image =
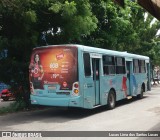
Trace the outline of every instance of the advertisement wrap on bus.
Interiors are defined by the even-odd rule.
[[[34,92],[35,89],[41,89],[41,90],[45,89],[45,85],[51,85],[46,87],[48,88],[46,89],[53,91],[59,88],[59,90],[72,90],[72,87],[73,83],[77,81],[77,48],[65,47],[57,47],[51,48],[47,47],[49,48],[39,48],[33,51],[31,58],[30,67],[29,65],[30,73],[30,84],[32,91],[30,92]]]

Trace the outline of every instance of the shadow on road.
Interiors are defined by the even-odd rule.
[[[75,108],[71,108],[53,107],[49,107],[41,110],[29,111],[22,112],[9,114],[2,116],[0,116],[0,129],[4,129],[13,125],[23,124],[28,123],[36,122],[37,121],[41,121],[47,123],[62,123],[74,120],[77,120],[85,118],[95,114],[102,113],[106,111],[111,111],[109,110],[108,110],[107,106],[104,106],[90,110],[86,109]],[[134,98],[130,100],[124,100],[117,102],[115,110],[113,111],[116,111],[116,108],[117,108],[140,101],[135,98]],[[141,100],[145,100],[145,99],[147,96],[143,99]]]

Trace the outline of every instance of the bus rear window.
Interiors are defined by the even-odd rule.
[[[32,84],[33,82],[34,89],[44,89],[44,85],[49,84],[56,84],[60,85],[60,89],[63,90],[71,90],[72,88],[72,84],[78,80],[77,73],[77,49],[78,48],[74,47],[56,46],[58,47],[39,48],[34,50],[31,57],[30,67],[30,80]]]

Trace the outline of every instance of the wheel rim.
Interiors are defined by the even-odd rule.
[[[110,94],[109,98],[109,102],[111,106],[114,106],[114,95],[112,94]]]

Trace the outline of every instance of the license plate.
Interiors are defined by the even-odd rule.
[[[56,87],[54,86],[48,86],[48,90],[56,90]]]
[[[1,95],[1,97],[6,97],[6,95]]]

